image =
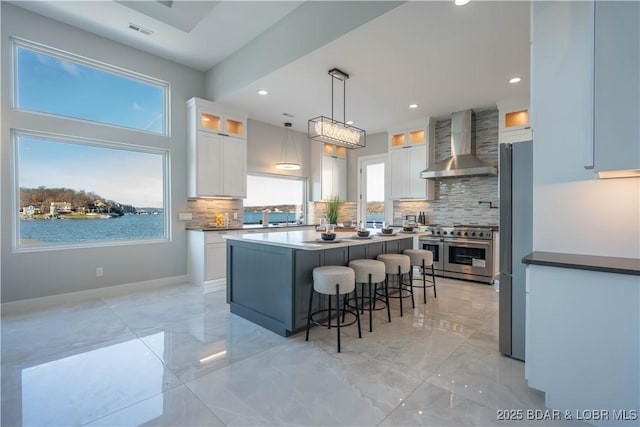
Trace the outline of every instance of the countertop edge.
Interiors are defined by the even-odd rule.
[[[278,226],[270,226],[266,227],[260,226],[236,227],[230,227],[226,228],[222,227],[206,227],[202,226],[198,227],[184,227],[188,231],[215,232],[235,231],[239,231],[260,230],[266,232],[269,230],[294,229],[302,228],[307,227],[317,227],[313,224],[298,224],[300,225]]]
[[[522,258],[522,263],[529,265],[536,265],[594,271],[640,276],[640,259],[577,254],[535,251]]]

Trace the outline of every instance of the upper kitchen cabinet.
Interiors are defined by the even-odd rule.
[[[347,200],[347,169],[346,148],[341,146],[325,143],[313,142],[311,147],[312,167],[312,182],[311,195],[312,201],[324,201],[337,196],[343,201]]]
[[[529,99],[517,99],[498,102],[497,105],[499,112],[499,143],[513,143],[532,139],[532,132],[530,124]]]
[[[192,97],[187,103],[188,121],[189,197],[223,197],[246,198],[247,145],[245,136],[247,119],[246,115],[226,109],[212,102]]]
[[[595,1],[594,88],[594,136],[587,167],[595,170],[601,178],[607,177],[640,176],[640,3],[636,1],[622,2]]]
[[[433,200],[435,193],[435,181],[421,179],[420,173],[429,166],[435,164],[435,120],[427,118],[401,125],[388,131],[389,135],[390,185],[392,199],[422,199]]]

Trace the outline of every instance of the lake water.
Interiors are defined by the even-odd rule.
[[[105,241],[136,240],[164,238],[164,215],[128,215],[107,219],[69,219],[47,220],[20,220],[20,233],[21,239],[28,239],[43,243],[71,243]],[[23,242],[24,245],[31,242]]]

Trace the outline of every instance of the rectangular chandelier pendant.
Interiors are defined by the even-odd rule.
[[[343,146],[350,149],[366,147],[366,132],[358,128],[324,116],[320,116],[309,120],[308,127],[308,134],[309,138],[318,141]]]

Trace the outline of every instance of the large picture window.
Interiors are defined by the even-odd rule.
[[[168,151],[164,150],[103,141],[96,141],[30,132],[12,131],[12,144],[14,156],[15,207],[17,214],[17,225],[16,248],[28,250],[64,246],[82,246],[111,244],[121,242],[167,240],[169,223],[164,214],[168,211]]]
[[[247,178],[247,197],[244,202],[244,214],[243,223],[248,224],[261,224],[264,210],[269,210],[269,222],[273,224],[305,224],[306,179],[300,178],[273,175],[255,175],[249,174]]]
[[[14,107],[18,109],[50,114],[155,133],[168,136],[168,83],[75,55],[25,41],[13,39],[14,67]]]

